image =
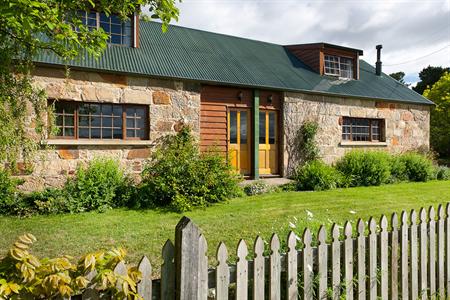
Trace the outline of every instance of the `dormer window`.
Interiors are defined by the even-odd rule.
[[[133,36],[133,28],[131,20],[123,21],[116,15],[111,15],[107,16],[104,12],[80,12],[81,16],[82,23],[90,29],[97,29],[101,28],[108,34],[108,38],[107,42],[111,44],[121,45],[128,46],[132,46]]]
[[[341,78],[352,79],[354,78],[353,73],[353,59],[351,58],[332,55],[324,55],[324,69],[325,67],[324,74],[326,75],[337,76]]]

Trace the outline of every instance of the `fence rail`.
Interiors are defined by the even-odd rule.
[[[183,217],[175,229],[175,245],[168,239],[162,250],[163,263],[161,267],[161,280],[151,280],[152,266],[147,258],[143,257],[138,267],[143,276],[138,286],[139,294],[145,299],[175,299],[179,300],[208,299],[255,299],[356,299],[360,300],[391,299],[450,299],[450,204],[444,208],[441,204],[436,212],[432,206],[427,210],[422,208],[418,215],[414,209],[410,212],[403,211],[399,217],[395,212],[389,220],[384,214],[378,222],[372,217],[366,224],[362,219],[357,221],[354,228],[351,222],[346,222],[343,228],[334,223],[329,234],[323,225],[315,236],[306,228],[301,238],[291,231],[285,241],[281,242],[279,236],[274,233],[269,243],[269,249],[265,249],[264,240],[257,236],[251,250],[244,240],[239,241],[236,251],[237,262],[229,265],[229,251],[223,242],[218,245],[216,257],[217,266],[208,269],[207,242],[200,230],[190,219]],[[80,299],[100,299],[100,294],[93,286],[87,290]],[[128,271],[125,263],[119,263],[114,270],[119,274],[124,274]],[[94,272],[88,276],[95,276]]]

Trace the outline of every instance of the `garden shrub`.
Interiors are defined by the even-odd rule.
[[[435,178],[438,180],[450,180],[450,168],[446,166],[437,166],[435,170]]]
[[[402,159],[402,155],[393,155],[390,160],[390,171],[391,175],[389,181],[387,182],[392,183],[396,183],[405,181],[409,180],[406,172],[406,167],[405,163]]]
[[[342,174],[341,174],[334,168],[330,166],[319,160],[314,160],[316,161],[309,162],[305,165],[297,169],[294,176],[298,190],[312,190],[316,191],[325,190],[336,188],[340,186],[343,182]]]
[[[30,248],[36,240],[34,236],[30,234],[21,235],[8,252],[0,261],[0,299],[67,299],[71,296],[80,295],[88,286],[95,285],[102,299],[141,299],[136,292],[137,283],[143,278],[141,272],[135,267],[129,268],[127,274],[123,275],[114,274],[114,269],[118,262],[124,262],[126,253],[122,248],[85,254],[77,263],[67,256],[40,259],[32,254]],[[94,270],[98,275],[91,278],[85,276]],[[122,286],[122,291],[117,290],[117,286]]]
[[[316,137],[319,127],[318,123],[313,121],[305,121],[302,125],[298,133],[299,135],[298,139],[299,149],[299,154],[303,163],[308,163],[306,162],[317,160],[319,157],[319,148],[316,141]]]
[[[139,188],[139,195],[130,202],[133,207],[144,207],[161,206],[180,211],[184,211],[214,203],[239,195],[241,190],[237,184],[239,177],[234,173],[226,160],[218,154],[213,152],[201,154],[198,146],[188,127],[183,127],[177,135],[171,135],[163,137],[158,144],[142,173],[142,182]]]
[[[388,182],[390,178],[390,155],[385,152],[377,151],[355,151],[357,150],[346,153],[337,163],[336,168],[348,178],[350,186],[367,186],[380,185]]]
[[[26,202],[30,209],[30,213],[37,214],[54,214],[71,212],[71,205],[70,200],[74,200],[67,194],[66,190],[57,188],[46,188],[45,190],[31,193],[27,195],[23,195],[24,202]]]
[[[409,181],[415,181],[417,182],[422,181],[424,182],[432,179],[434,169],[432,160],[423,155],[413,152],[402,154],[400,158],[401,162],[405,165],[405,174]]]
[[[17,185],[19,185],[20,181],[12,177],[9,171],[0,167],[0,214],[9,215],[28,215],[29,206],[22,198],[20,194],[17,189]]]
[[[270,191],[270,187],[268,184],[261,180],[259,180],[244,186],[244,193],[249,196],[258,195],[266,193]]]
[[[123,170],[119,166],[117,162],[112,159],[96,158],[90,162],[87,166],[79,166],[74,177],[69,179],[65,185],[66,195],[69,198],[67,203],[69,212],[78,212],[96,210],[103,211],[106,209],[119,206],[116,198],[119,188],[123,187],[126,180]]]

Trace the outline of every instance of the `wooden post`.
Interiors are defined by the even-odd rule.
[[[265,299],[265,269],[264,246],[264,242],[261,237],[258,236],[255,241],[254,246],[254,251],[255,255],[253,269],[254,267],[253,276],[254,274],[253,281],[253,300]]]
[[[339,300],[341,295],[340,291],[341,285],[341,265],[340,261],[341,257],[341,249],[339,237],[340,237],[340,233],[338,225],[334,224],[332,228],[332,255],[331,253],[332,259],[332,288],[333,292],[332,299],[335,300]]]
[[[319,282],[318,299],[327,299],[327,293],[328,287],[327,283],[328,275],[328,246],[326,243],[327,234],[326,233],[326,228],[323,226],[321,226],[318,235],[318,262]]]
[[[423,207],[420,211],[420,235],[419,233],[420,241],[420,295],[423,300],[428,300],[428,275],[427,277],[428,266],[427,262],[428,256],[428,242],[427,219],[427,212]]]
[[[418,234],[417,230],[417,215],[415,211],[416,210],[412,210],[410,216],[410,223],[411,221],[410,230],[410,273],[411,277],[410,281],[411,283],[410,294],[412,299],[418,299],[419,294],[418,275],[418,266],[419,262],[418,257],[418,249],[417,238]]]
[[[298,298],[298,258],[298,254],[296,248],[297,241],[297,237],[295,233],[291,231],[288,236],[287,243],[288,249],[286,263],[287,276],[286,283],[286,300],[297,300]]]
[[[387,228],[388,224],[387,219],[385,215],[383,215],[380,221],[381,232],[380,233],[380,260],[381,272],[380,291],[380,295],[382,299],[388,299],[389,286],[388,285],[389,274],[388,265],[388,253],[389,249],[388,238],[388,233]]]
[[[252,171],[253,179],[259,179],[259,111],[260,95],[260,91],[257,89],[255,89],[253,94],[252,121],[252,135],[253,139],[251,155],[252,155]]]
[[[245,242],[242,238],[238,245],[237,252],[237,256],[238,260],[236,264],[236,295],[235,299],[238,300],[242,299],[243,300],[248,300],[248,262],[246,258],[248,254],[248,249]]]
[[[365,224],[363,220],[359,219],[357,223],[357,229],[358,233],[357,240],[357,260],[358,264],[357,264],[358,296],[358,300],[366,300],[366,245],[365,228]],[[336,299],[337,300],[340,298]]]
[[[398,294],[399,280],[398,276],[399,262],[399,244],[398,221],[398,217],[396,213],[394,213],[391,218],[391,222],[392,230],[390,238],[391,258],[391,288],[390,286],[391,292],[391,300],[398,300]]]
[[[187,217],[183,217],[177,225],[175,235],[175,254],[176,282],[176,300],[198,300],[199,276],[198,277],[199,270],[199,240],[200,232],[197,226]]]
[[[354,295],[353,294],[353,246],[352,231],[352,227],[351,223],[347,221],[345,224],[344,229],[345,238],[344,243],[344,259],[345,281],[345,293],[346,299],[352,300]]]

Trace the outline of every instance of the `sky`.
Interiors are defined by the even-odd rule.
[[[406,73],[405,80],[413,85],[419,80],[418,74],[425,66],[450,66],[450,0],[417,0],[413,1],[399,0],[316,0],[185,0],[177,5],[180,10],[179,22],[171,22],[178,25],[285,45],[318,42],[326,42],[360,49],[364,51],[363,59],[372,64],[376,61],[375,45],[383,44],[382,54],[383,72],[390,73],[401,71]]]

